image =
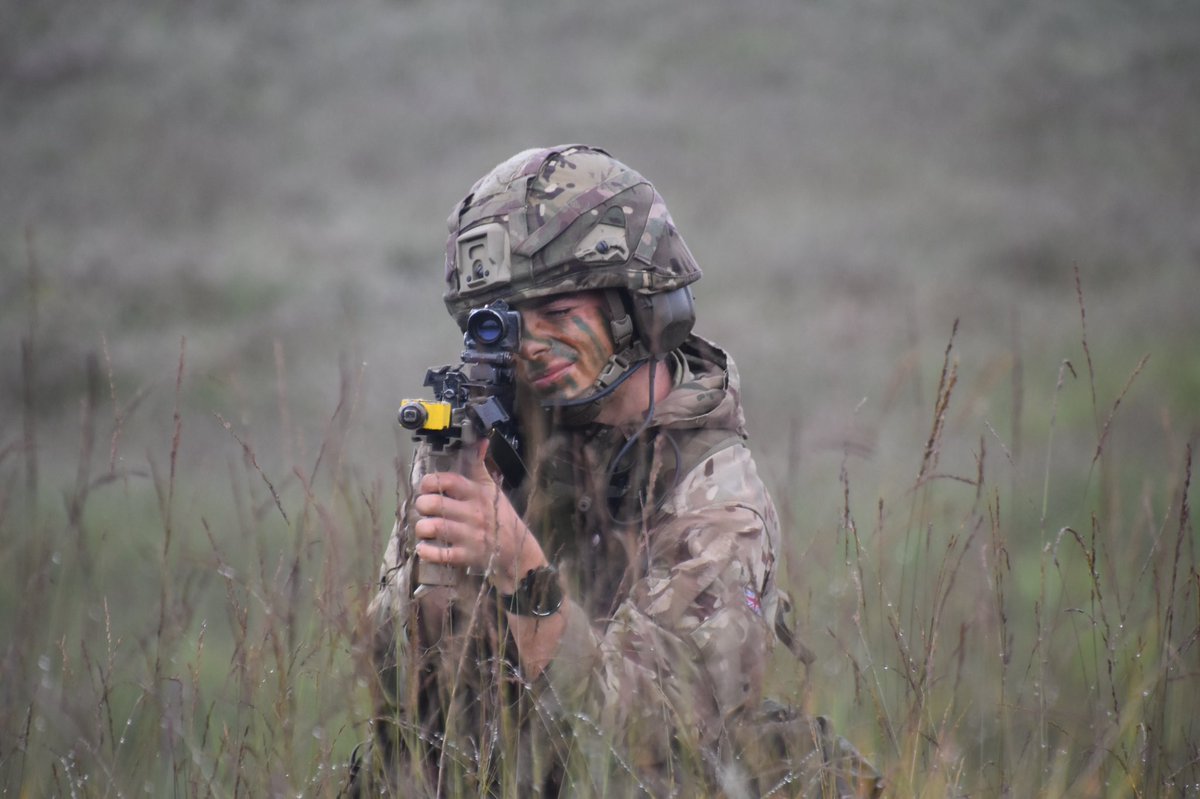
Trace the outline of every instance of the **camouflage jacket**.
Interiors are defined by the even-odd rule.
[[[673,359],[673,391],[656,405],[651,428],[626,447],[626,431],[597,425],[553,431],[528,459],[533,465],[525,490],[511,497],[550,559],[558,564],[566,592],[566,631],[551,665],[534,680],[523,679],[503,614],[481,579],[468,577],[456,588],[413,596],[409,502],[402,507],[382,565],[380,590],[370,609],[375,625],[375,657],[380,677],[374,748],[358,779],[367,786],[377,779],[406,795],[467,793],[489,795],[714,794],[730,732],[740,715],[758,706],[780,598],[776,586],[779,529],[776,513],[746,444],[736,367],[723,350],[693,335]],[[412,481],[423,475],[423,461],[418,452]]]

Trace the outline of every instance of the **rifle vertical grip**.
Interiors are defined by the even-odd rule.
[[[417,558],[417,582],[419,587],[433,587],[442,586],[451,587],[457,585],[462,574],[462,570],[456,567],[445,564],[430,563]]]
[[[421,592],[422,588],[442,586],[452,587],[458,584],[464,573],[463,569],[452,565],[425,562],[418,558],[416,564],[416,581],[418,585],[417,592]],[[466,474],[467,459],[474,450],[457,443],[443,450],[430,453],[429,460],[429,472],[454,472]]]

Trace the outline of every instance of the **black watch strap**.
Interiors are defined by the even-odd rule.
[[[564,597],[558,578],[558,570],[553,566],[545,566],[529,570],[519,582],[513,594],[499,594],[499,601],[502,607],[509,612],[520,616],[547,617],[557,613],[561,607]]]

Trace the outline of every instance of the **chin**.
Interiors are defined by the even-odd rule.
[[[564,390],[558,387],[548,387],[545,391],[536,393],[539,399],[544,402],[560,403],[574,400],[584,395],[587,390],[571,389]]]
[[[566,393],[555,391],[549,391],[540,395],[540,399],[545,402],[558,403],[570,401],[576,399],[580,393]]]

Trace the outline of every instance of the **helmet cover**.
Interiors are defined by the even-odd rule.
[[[663,199],[645,178],[601,149],[583,145],[564,145],[522,151],[491,170],[449,214],[445,266],[445,302],[451,314],[462,326],[470,309],[501,299],[511,303],[562,293],[599,289],[622,289],[632,294],[651,295],[677,290],[698,280],[702,272],[673,223]]]

